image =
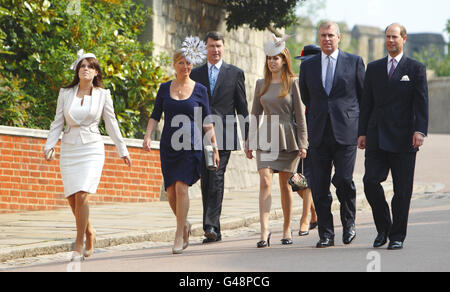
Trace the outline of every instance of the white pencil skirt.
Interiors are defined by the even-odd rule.
[[[76,193],[81,191],[86,192],[91,194],[95,194],[100,181],[105,159],[105,154],[104,145],[102,141],[85,144],[78,143],[74,145],[63,143],[61,145],[61,153],[60,166],[64,189],[65,197],[67,198]]]

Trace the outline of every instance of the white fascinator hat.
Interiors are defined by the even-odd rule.
[[[264,51],[267,56],[272,57],[280,54],[286,47],[286,40],[290,38],[290,35],[286,35],[280,38],[278,38],[273,34],[271,34],[269,39],[264,45]]]
[[[207,53],[206,44],[197,37],[189,36],[190,37],[186,37],[182,44],[182,46],[180,50],[183,54],[187,61],[191,63],[195,66],[200,64],[204,62],[205,61],[207,57]]]
[[[83,59],[90,58],[95,58],[96,60],[96,56],[95,55],[91,53],[87,53],[85,54],[83,49],[80,49],[77,54],[77,58],[75,62],[71,65],[70,69],[75,71],[77,67],[77,66]]]

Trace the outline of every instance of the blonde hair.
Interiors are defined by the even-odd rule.
[[[290,52],[286,47],[279,55],[284,59],[285,63],[282,69],[282,87],[280,95],[280,98],[284,97],[289,94],[292,85],[293,79],[296,76],[292,69],[291,58]],[[265,94],[270,86],[272,79],[272,74],[268,66],[268,56],[266,56],[265,68],[264,77],[264,86],[262,90],[257,94],[258,98]]]
[[[185,58],[184,53],[182,50],[178,50],[174,53],[173,58],[173,63],[174,63],[178,62],[181,58]]]

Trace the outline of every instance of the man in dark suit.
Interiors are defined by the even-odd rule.
[[[216,242],[221,240],[220,218],[224,191],[224,178],[227,165],[232,151],[240,149],[240,145],[237,133],[236,112],[245,121],[248,117],[248,107],[246,97],[244,72],[240,69],[223,61],[222,57],[224,50],[224,39],[222,35],[217,32],[211,32],[206,35],[205,41],[208,53],[208,63],[191,71],[191,79],[202,84],[208,89],[209,99],[211,114],[215,116],[215,131],[218,143],[220,158],[220,164],[217,171],[211,171],[207,169],[205,163],[203,163],[201,183],[203,206],[203,226],[205,233],[205,238],[203,243]],[[241,137],[245,140],[248,132],[248,125],[240,125],[245,127]]]
[[[378,234],[373,247],[382,247],[390,238],[389,249],[401,249],[406,236],[409,210],[413,187],[415,165],[417,149],[422,145],[428,129],[428,95],[426,69],[424,65],[403,55],[403,47],[407,38],[405,28],[399,24],[392,24],[385,30],[386,44],[389,56],[368,65],[366,74],[359,129],[358,147],[366,150],[364,186],[366,196],[371,206]],[[387,179],[389,169],[392,174],[394,189],[394,196],[392,202],[392,221],[389,208],[381,183]]]
[[[338,24],[328,21],[321,24],[319,31],[319,40],[322,53],[301,63],[300,88],[302,97],[307,109],[306,113],[310,146],[309,154],[311,158],[312,174],[311,188],[318,218],[320,240],[317,244],[318,248],[334,246],[334,231],[333,216],[331,211],[332,197],[330,190],[331,181],[336,188],[336,194],[340,202],[341,219],[343,228],[343,244],[350,244],[356,236],[355,224],[356,204],[356,189],[353,180],[353,173],[356,159],[359,110],[359,103],[362,96],[363,82],[365,70],[363,60],[359,57],[344,52],[338,49],[340,36]],[[336,172],[331,180],[331,174],[333,164]]]

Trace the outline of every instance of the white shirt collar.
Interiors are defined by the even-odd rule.
[[[220,69],[223,64],[223,60],[221,59],[218,63],[214,65],[220,72]],[[209,61],[207,62],[208,66],[208,70],[211,70],[212,65],[213,66]]]
[[[333,60],[337,60],[339,53],[339,49],[338,49],[334,51],[330,56]],[[322,61],[327,60],[325,59],[329,56],[327,55],[322,51],[321,54],[322,57]]]
[[[396,63],[397,64],[399,63],[402,58],[404,54],[403,52],[401,53],[395,57]],[[390,64],[390,63],[393,58],[393,56],[392,58],[389,54],[388,56],[388,64]]]

